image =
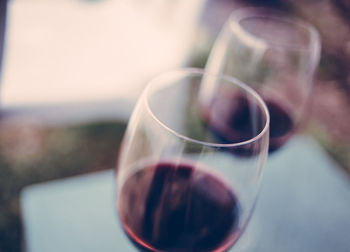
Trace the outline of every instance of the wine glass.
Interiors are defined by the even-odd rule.
[[[225,251],[233,246],[243,231],[250,217],[258,193],[262,171],[267,157],[269,137],[269,114],[265,104],[255,91],[234,78],[207,74],[202,70],[194,69],[183,69],[162,74],[151,81],[139,99],[129,121],[119,156],[116,176],[117,198],[116,202],[118,215],[124,231],[133,244],[142,251]],[[208,94],[200,87],[209,81],[217,83],[215,90]],[[238,128],[232,129],[232,124]]]
[[[246,7],[233,11],[215,42],[206,65],[206,70],[211,73],[233,76],[256,90],[263,98],[270,112],[270,139],[269,152],[277,150],[289,139],[302,120],[311,89],[315,70],[318,64],[320,55],[320,41],[318,32],[312,25],[292,17],[289,17],[281,12],[266,8]],[[206,87],[207,90],[215,87]]]

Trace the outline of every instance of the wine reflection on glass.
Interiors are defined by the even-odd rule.
[[[310,24],[272,9],[248,7],[235,10],[228,19],[217,39],[210,54],[206,67],[207,71],[214,74],[222,74],[235,77],[255,89],[263,98],[268,107],[271,119],[270,130],[270,152],[275,151],[285,144],[299,126],[305,111],[306,105],[310,97],[314,73],[319,61],[320,53],[320,41],[318,31]],[[204,88],[208,94],[216,88],[209,81]]]
[[[255,91],[236,79],[225,76],[211,75],[197,69],[184,69],[162,74],[150,82],[139,99],[129,121],[119,156],[116,179],[117,191],[116,208],[124,231],[133,244],[141,251],[227,251],[236,243],[248,222],[255,204],[259,188],[263,168],[267,157],[269,138],[269,115],[266,105]],[[250,117],[240,122],[240,101],[243,97]],[[209,96],[203,92],[202,85],[208,82],[216,82],[216,88]],[[238,99],[236,117],[232,117],[232,96]],[[232,123],[239,126],[244,123],[244,130],[241,126],[235,130],[231,130]],[[223,129],[231,129],[223,134]]]

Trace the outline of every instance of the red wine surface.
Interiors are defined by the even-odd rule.
[[[122,187],[119,195],[118,208],[120,218],[124,229],[129,237],[138,248],[145,251],[224,251],[230,247],[238,237],[238,231],[239,207],[237,198],[229,186],[216,176],[210,173],[186,163],[178,164],[167,162],[162,162],[153,165],[149,165],[129,176]]]
[[[263,129],[265,122],[263,111],[255,104],[249,101],[246,96],[239,94],[228,94],[218,99],[214,99],[210,106],[206,108],[204,115],[204,119],[207,123],[213,135],[223,143],[236,143],[249,140],[257,136]],[[294,122],[288,110],[281,104],[273,100],[267,100],[266,98],[265,102],[268,108],[270,115],[270,138],[269,151],[271,152],[276,150],[282,146],[290,137],[294,128]],[[252,144],[232,149],[232,152],[236,154],[247,155],[252,155],[260,151],[259,146]]]

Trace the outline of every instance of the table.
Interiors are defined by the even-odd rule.
[[[244,234],[235,247],[239,251],[250,251],[269,252],[273,251],[292,252],[307,252],[311,251],[326,252],[350,252],[350,184],[349,180],[337,165],[313,139],[303,136],[296,136],[284,148],[269,157],[265,170],[260,196],[252,218]],[[22,213],[24,225],[26,248],[28,252],[88,251],[135,251],[124,235],[119,225],[114,208],[114,187],[113,170],[91,174],[30,186],[23,190],[21,196]]]

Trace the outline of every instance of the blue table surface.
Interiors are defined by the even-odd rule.
[[[323,252],[350,252],[350,182],[337,165],[313,139],[303,136],[296,136],[284,148],[269,157],[265,170],[260,196],[252,218],[246,230],[232,251],[287,252],[308,252],[312,251]],[[92,174],[79,176],[62,180],[29,186],[22,191],[21,198],[22,215],[24,224],[26,252],[96,251],[136,251],[130,244],[121,229],[114,208],[114,185],[113,172],[109,170]]]

